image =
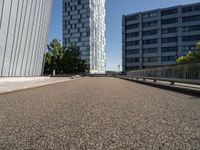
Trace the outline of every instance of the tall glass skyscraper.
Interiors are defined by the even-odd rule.
[[[0,0],[0,77],[9,76],[37,76],[41,75],[43,71],[44,59],[44,55],[47,48],[47,42],[52,6],[52,0]]]
[[[105,31],[106,33],[105,24],[105,15],[106,17],[105,9],[105,5],[106,1],[104,0],[63,0],[63,45],[67,47],[74,43],[79,47],[80,47],[81,54],[81,58],[85,60],[89,66],[90,72],[91,73],[105,73],[106,67],[106,50]]]

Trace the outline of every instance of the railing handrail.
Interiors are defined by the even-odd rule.
[[[183,80],[187,80],[188,82],[192,81],[199,81],[200,79],[200,63],[189,63],[185,64],[181,64],[170,66],[156,67],[158,68],[143,69],[126,72],[128,76],[148,78],[157,78],[170,80],[173,79],[179,80],[180,82]],[[193,83],[195,82],[191,82]]]
[[[133,76],[128,76],[126,77],[136,78],[143,79],[156,80],[160,81],[175,82],[180,83],[191,84],[200,85],[200,80],[185,79],[171,78],[166,78],[152,77],[147,77]]]
[[[199,64],[200,64],[200,61],[196,61],[194,62],[180,63],[173,64],[160,66],[146,68],[134,70],[127,71],[129,72],[138,71],[150,70],[153,69],[166,68],[180,66],[185,65],[189,65],[194,64],[192,65]]]

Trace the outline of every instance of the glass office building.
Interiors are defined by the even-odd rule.
[[[0,0],[0,77],[17,76],[38,76],[42,75],[44,64],[44,55],[47,49],[47,41],[50,23],[51,14],[52,8],[52,0]]]
[[[200,42],[200,3],[186,5],[170,7],[170,8],[159,9],[143,12],[136,13],[124,16],[122,20],[122,40],[123,48],[122,46],[123,60],[123,71],[127,71],[142,68],[148,68],[166,65],[176,64],[176,58],[185,55],[190,51],[195,51],[197,42]]]
[[[106,32],[105,25],[105,15],[106,17],[105,10],[105,0],[63,0],[63,45],[67,47],[71,45],[73,43],[80,47],[81,54],[81,58],[85,60],[87,63],[89,67],[90,73],[105,73],[106,67],[106,51],[105,30]]]

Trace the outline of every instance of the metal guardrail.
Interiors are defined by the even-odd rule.
[[[143,69],[131,71],[127,72],[126,78],[129,78],[144,79],[154,80],[155,83],[156,81],[157,80],[171,82],[172,86],[175,82],[181,83],[192,84],[200,85],[200,63],[190,63],[188,64],[181,64],[166,66],[148,69]]]

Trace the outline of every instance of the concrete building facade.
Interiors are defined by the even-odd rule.
[[[44,64],[44,55],[47,49],[48,34],[49,30],[51,13],[52,9],[52,0],[0,0],[0,77],[17,76],[38,76],[42,75]]]
[[[143,12],[136,13],[124,16],[123,15],[122,22],[122,53],[123,67],[123,71],[127,71],[142,68],[146,68],[166,65],[175,64],[176,62],[176,58],[180,56],[185,55],[190,51],[194,51],[197,43],[200,39],[200,3],[187,5],[171,7],[169,8],[159,9]]]
[[[86,61],[86,62],[89,67],[90,73],[105,73],[106,67],[106,45],[105,34],[106,30],[105,26],[105,15],[106,17],[105,9],[105,5],[106,1],[104,0],[63,0],[63,44],[65,47],[69,47],[70,45],[75,43],[78,47],[80,47],[81,54],[81,58]]]

